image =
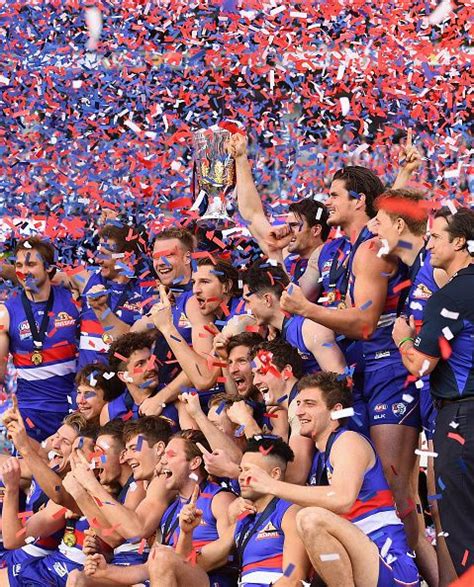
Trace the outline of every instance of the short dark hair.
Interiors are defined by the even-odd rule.
[[[114,373],[110,379],[107,379],[103,376],[109,372],[107,364],[97,362],[85,365],[75,376],[75,383],[76,387],[83,384],[93,387],[97,387],[103,391],[104,401],[109,402],[118,397],[123,390],[123,384]],[[96,381],[95,385],[90,384],[92,379]]]
[[[270,341],[265,341],[260,343],[251,349],[251,358],[253,359],[262,352],[271,353],[271,362],[281,373],[287,364],[292,367],[293,375],[298,379],[302,377],[304,373],[302,358],[296,348],[281,338],[276,338]]]
[[[348,379],[343,375],[331,372],[319,372],[304,376],[298,383],[297,387],[299,392],[305,389],[312,388],[318,388],[321,392],[324,402],[329,410],[333,409],[335,405],[339,403],[345,408],[353,407],[353,394]]]
[[[366,198],[365,202],[367,215],[371,218],[375,217],[376,213],[374,206],[375,199],[384,192],[384,185],[378,176],[369,169],[361,166],[346,166],[336,171],[331,181],[340,180],[345,181],[345,187],[348,192],[351,199],[358,199],[361,194],[365,194]]]
[[[227,344],[227,352],[228,354],[235,348],[239,346],[244,346],[250,349],[264,340],[262,336],[255,332],[242,332],[242,333],[232,336],[229,340]]]
[[[200,469],[201,473],[207,476],[207,472],[205,468],[205,464],[203,459],[201,450],[198,448],[197,443],[202,444],[207,451],[212,452],[210,445],[205,435],[200,430],[192,429],[186,429],[173,434],[172,439],[182,439],[185,443],[185,451],[187,460],[190,461],[196,457],[201,457],[201,462]]]
[[[99,428],[98,426],[92,423],[88,422],[79,432],[78,435],[79,437],[83,437],[91,439],[95,441],[97,439]]]
[[[55,262],[55,249],[51,242],[42,239],[36,236],[19,240],[14,250],[15,257],[19,251],[25,251],[30,252],[33,250],[39,253],[44,265],[45,270],[46,270],[51,278],[53,277],[56,271]]]
[[[253,294],[261,295],[267,292],[271,292],[279,299],[283,292],[290,282],[288,276],[280,264],[276,265],[271,264],[267,261],[260,259],[251,265],[244,277],[244,280],[250,291]]]
[[[305,198],[297,202],[294,202],[289,205],[289,211],[294,213],[297,217],[305,219],[309,227],[320,225],[321,227],[321,238],[324,243],[329,235],[331,228],[327,223],[329,215],[326,206],[322,203],[312,198]]]
[[[138,332],[129,332],[122,335],[111,344],[108,354],[108,359],[110,367],[116,372],[120,370],[120,366],[124,362],[122,357],[128,360],[134,351],[145,349],[151,349],[155,341],[156,336],[153,332],[148,333]]]
[[[212,266],[212,270],[220,282],[224,284],[230,282],[231,286],[229,291],[233,295],[237,293],[239,288],[238,289],[239,274],[238,270],[233,266],[231,261],[223,257],[209,256],[202,257],[197,260],[197,267],[208,266]]]
[[[474,210],[466,207],[458,208],[455,214],[446,206],[436,211],[433,218],[445,218],[447,225],[447,233],[448,231],[450,243],[455,238],[465,238],[465,244],[463,248],[469,251],[471,257],[474,257],[474,249],[473,245],[474,241]]]
[[[246,447],[243,452],[246,453],[261,453],[277,459],[284,463],[285,468],[288,463],[294,461],[295,456],[289,445],[279,436],[262,434],[260,435],[256,435],[248,439]]]
[[[170,227],[163,230],[155,236],[154,243],[155,245],[157,241],[172,239],[176,239],[179,240],[185,250],[189,251],[193,251],[195,247],[195,239],[192,233],[187,230],[183,228],[174,227]]]
[[[220,392],[213,395],[208,401],[208,408],[210,409],[214,406],[218,406],[224,403],[224,407],[227,408],[237,401],[241,401],[241,398],[236,396],[230,395],[224,392]]]
[[[120,448],[124,448],[124,442],[123,435],[124,431],[125,423],[122,419],[116,418],[99,427],[97,436],[107,435],[112,437],[116,441]]]
[[[395,190],[391,189],[386,191],[375,199],[375,210],[383,210],[394,220],[402,217],[411,233],[418,236],[424,235],[426,231],[428,216],[428,208],[425,195],[421,190],[409,189],[399,189]]]
[[[98,233],[100,239],[113,239],[117,244],[117,250],[114,252],[121,253],[127,252],[130,253],[134,253],[137,255],[141,252],[139,244],[140,239],[143,243],[143,239],[135,229],[117,220],[102,227]]]
[[[158,416],[143,416],[136,420],[130,420],[125,423],[123,431],[123,441],[125,445],[131,438],[140,435],[147,441],[149,447],[153,447],[158,442],[168,443],[172,433],[171,426],[168,419]]]

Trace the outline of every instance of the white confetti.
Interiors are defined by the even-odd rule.
[[[408,394],[403,394],[402,396],[402,400],[405,402],[410,403],[414,401],[414,397]]]
[[[445,308],[444,307],[441,311],[441,316],[450,319],[457,320],[459,317],[459,313],[457,312],[453,312]]]
[[[424,386],[424,381],[422,379],[418,379],[415,383],[415,387],[418,389],[422,389]]]
[[[445,326],[442,330],[443,335],[448,341],[453,339],[454,337],[453,333],[452,332],[449,327]]]
[[[346,116],[349,113],[350,109],[350,103],[348,97],[344,97],[346,96],[340,98],[341,111],[342,115],[342,116]]]
[[[190,479],[196,482],[196,484],[199,480],[198,476],[194,473],[192,473],[189,475],[189,479]]]
[[[454,429],[458,428],[459,424],[458,422],[457,422],[454,421],[450,422],[449,426],[453,428]]]
[[[331,412],[330,415],[331,419],[334,420],[351,417],[354,416],[354,409],[352,408],[344,408],[346,409],[336,410]]]
[[[78,89],[82,87],[83,81],[81,80],[73,80],[72,85],[73,89]]]
[[[387,555],[393,542],[391,538],[387,538],[387,539],[382,547],[380,551],[380,556],[384,559]]]
[[[438,455],[438,453],[433,451],[428,451],[417,449],[415,449],[414,453],[419,456],[423,457],[431,457],[436,458]]]

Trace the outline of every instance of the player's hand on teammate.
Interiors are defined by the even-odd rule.
[[[283,291],[280,301],[280,306],[283,311],[293,314],[303,315],[308,304],[310,303],[304,295],[300,287],[292,283]]]
[[[256,508],[254,504],[249,500],[245,499],[241,497],[237,497],[229,506],[228,511],[228,520],[231,525],[235,523],[239,519],[245,515],[252,514],[256,514]]]
[[[1,468],[0,471],[5,488],[11,490],[18,490],[20,486],[21,474],[21,469],[20,464],[18,459],[14,457],[9,457],[5,462]]]

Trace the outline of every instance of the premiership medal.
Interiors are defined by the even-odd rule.
[[[77,541],[76,537],[73,530],[71,531],[67,531],[64,533],[63,540],[64,544],[68,547],[73,547],[76,545]]]
[[[41,352],[38,350],[34,350],[31,356],[31,361],[35,366],[39,366],[43,361],[43,357]]]
[[[340,301],[338,304],[337,308],[342,310],[347,308],[345,301]]]
[[[112,344],[113,340],[113,338],[110,334],[106,333],[105,332],[102,336],[102,339],[104,343],[108,345]]]
[[[333,290],[327,293],[327,301],[329,304],[333,304],[336,299],[337,296],[335,291]]]

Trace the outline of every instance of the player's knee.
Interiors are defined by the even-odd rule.
[[[330,512],[324,508],[316,507],[312,507],[308,508],[305,508],[299,511],[296,518],[296,521],[298,532],[303,540],[308,537],[313,536],[320,529],[328,525]]]
[[[175,567],[177,558],[178,558],[174,550],[165,546],[159,546],[154,548],[150,555],[148,559],[148,567],[150,574],[159,570],[160,573],[170,572]]]

